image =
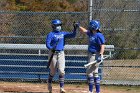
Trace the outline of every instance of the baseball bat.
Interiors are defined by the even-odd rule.
[[[52,51],[52,53],[49,59],[47,66],[47,68],[49,68],[54,55],[55,51],[56,50]],[[59,41],[59,38],[57,42],[56,41],[55,50]]]
[[[91,65],[97,62],[96,60],[94,61],[84,65],[85,69],[86,68]]]
[[[85,69],[86,68],[91,65],[96,63],[98,61],[96,60],[94,61],[84,65]],[[107,57],[102,58],[105,59],[111,56],[107,56]]]

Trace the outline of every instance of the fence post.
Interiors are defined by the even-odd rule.
[[[93,0],[89,0],[89,21],[92,20],[92,16],[93,6]]]

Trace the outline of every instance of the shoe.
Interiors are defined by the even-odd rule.
[[[62,87],[60,90],[60,93],[66,93],[66,92]]]
[[[88,91],[90,92],[87,93],[94,93],[92,92]]]
[[[49,93],[52,93],[52,84],[50,83],[48,83],[48,89]]]

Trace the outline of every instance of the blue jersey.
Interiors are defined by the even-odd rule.
[[[47,35],[46,42],[46,47],[49,49],[54,49],[55,47],[55,50],[60,50],[58,51],[64,50],[65,40],[65,38],[74,38],[76,35],[76,31],[71,32],[59,31],[55,31],[55,30],[51,32]],[[56,45],[57,43],[57,47]]]
[[[89,40],[88,51],[92,53],[99,52],[100,52],[101,47],[99,46],[105,43],[105,39],[103,34],[100,32],[98,32],[94,34],[92,32],[88,31],[87,32],[87,36],[88,34]]]

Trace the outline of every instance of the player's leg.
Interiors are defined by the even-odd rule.
[[[56,72],[57,67],[56,62],[57,62],[56,57],[56,56],[55,54],[50,65],[50,72],[48,78],[48,87],[49,93],[52,93],[52,81],[54,76]],[[51,53],[50,52],[48,57],[50,57]]]
[[[97,62],[98,65],[96,65],[96,68],[94,72],[94,80],[96,91],[96,93],[100,93],[100,78],[98,73],[99,65]],[[97,58],[98,57],[98,53],[95,57]]]
[[[64,86],[65,72],[65,56],[64,51],[61,51],[58,56],[58,65],[59,77],[60,89],[60,93],[65,93]]]
[[[94,81],[93,75],[88,75],[87,80],[88,80],[89,92],[89,93],[93,93],[93,89]]]
[[[100,93],[100,78],[98,74],[99,73],[94,73],[94,80],[96,91],[96,93]]]
[[[86,71],[88,83],[89,89],[89,93],[93,93],[94,80],[93,75],[93,71],[95,71],[95,67],[96,68],[94,64],[90,66],[89,66]],[[88,62],[93,62],[95,59],[95,54],[91,54],[89,53],[88,55],[89,59],[88,57]]]
[[[52,83],[53,75],[52,77],[49,73],[48,82],[47,81],[48,85],[48,89],[49,93],[52,93]]]

